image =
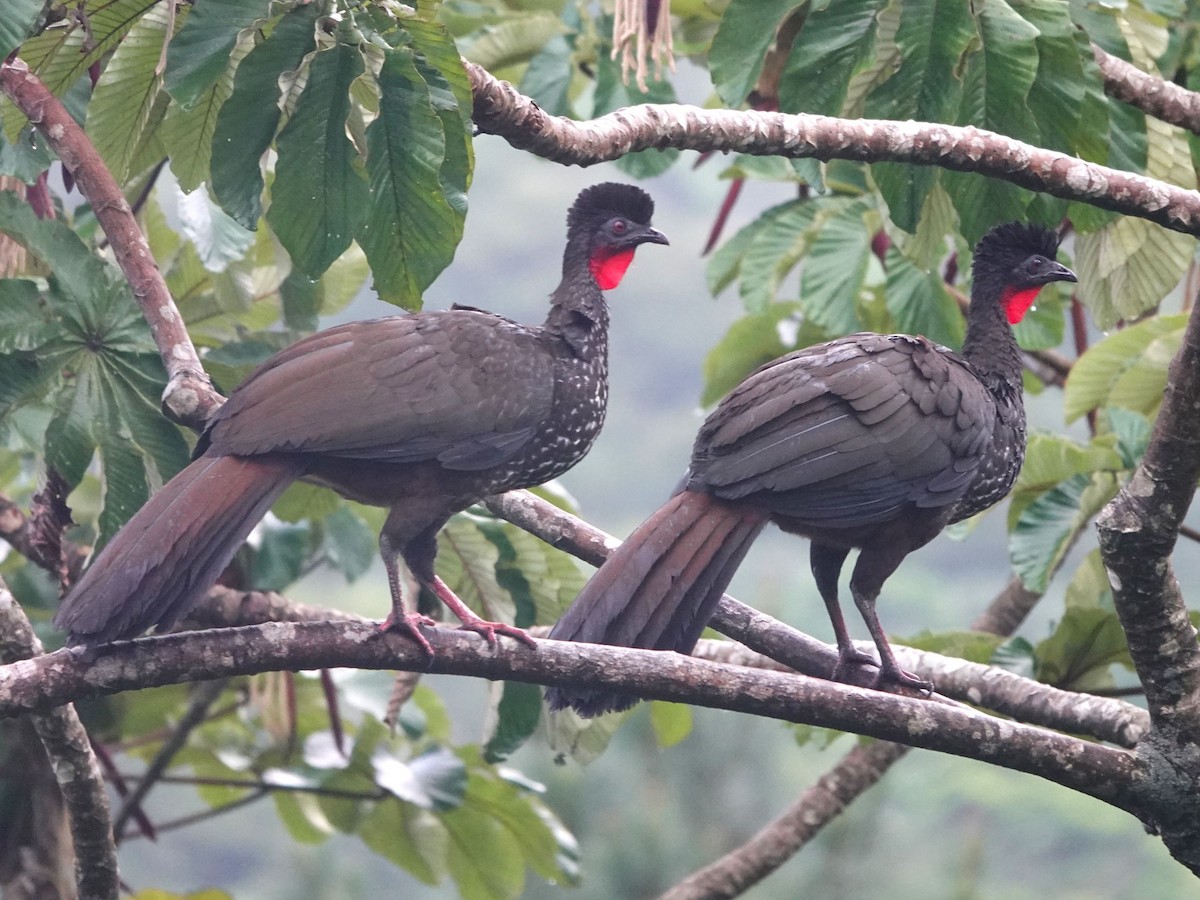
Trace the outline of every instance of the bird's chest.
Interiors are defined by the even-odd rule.
[[[1026,443],[1026,423],[1023,404],[999,403],[990,445],[983,455],[971,486],[956,506],[952,521],[959,521],[981,512],[1003,499],[1012,489],[1023,465]]]
[[[604,421],[608,398],[607,355],[602,354],[592,359],[561,360],[555,367],[554,397],[550,414],[540,424],[534,435],[519,455],[513,459],[506,485],[501,489],[508,490],[536,485],[564,474],[586,455],[599,433]]]

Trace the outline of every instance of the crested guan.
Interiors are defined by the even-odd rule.
[[[607,401],[608,310],[602,291],[617,287],[639,244],[668,242],[650,223],[654,205],[648,194],[630,185],[605,183],[581,191],[570,210],[562,271],[544,326],[530,327],[470,306],[345,324],[307,337],[270,358],[242,383],[206,426],[190,465],[158,491],[99,553],[61,605],[55,621],[73,644],[92,644],[134,637],[152,626],[166,630],[206,593],[260,518],[290,483],[301,478],[328,486],[349,499],[390,509],[379,540],[394,605],[383,627],[406,629],[431,655],[433,649],[419,628],[433,621],[403,607],[396,556],[470,628],[494,643],[496,632],[531,641],[520,628],[485,621],[470,611],[435,573],[436,534],[448,518],[489,494],[539,484],[567,471],[586,454],[601,428]]]
[[[839,651],[838,676],[850,665],[875,664],[852,645],[838,602],[838,577],[850,549],[861,548],[849,587],[879,651],[882,665],[876,678],[927,690],[932,686],[899,668],[874,609],[881,587],[908,553],[926,544],[948,524],[980,512],[1009,493],[1023,462],[1025,439],[1021,355],[1009,324],[1019,322],[1045,283],[1077,280],[1072,272],[1055,261],[1058,237],[1043,228],[1012,223],[994,228],[977,244],[965,342],[960,356],[919,336],[860,333],[791,353],[760,367],[725,397],[701,427],[683,486],[603,564],[550,634],[550,638],[690,653],[747,550],[768,521],[811,540],[811,569],[835,631]],[[551,708],[571,707],[587,716],[628,708],[638,699],[629,693],[556,686],[547,695]]]

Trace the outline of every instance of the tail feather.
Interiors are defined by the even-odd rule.
[[[288,485],[303,474],[303,463],[284,457],[200,457],[172,479],[141,508],[96,557],[61,604],[54,624],[69,633],[69,644],[95,644],[134,637],[153,626],[164,631],[181,618],[213,584],[259,520]]]
[[[766,522],[764,514],[731,505],[704,494],[683,490],[645,521],[596,573],[550,634],[549,638],[690,653],[748,549]],[[585,717],[625,709],[637,702],[638,697],[622,692],[553,687],[546,692],[551,710],[571,707]]]

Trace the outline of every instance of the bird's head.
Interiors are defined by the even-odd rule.
[[[1010,323],[1019,323],[1033,303],[1042,286],[1055,281],[1077,282],[1076,273],[1056,261],[1059,239],[1053,230],[1040,226],[1012,222],[992,228],[976,245],[973,265],[974,295],[980,295],[981,291],[998,296]]]
[[[610,182],[592,186],[581,192],[568,212],[568,243],[586,248],[587,265],[598,286],[603,290],[610,290],[619,284],[632,260],[636,248],[643,243],[670,244],[665,235],[650,225],[655,203],[646,192],[634,186]]]

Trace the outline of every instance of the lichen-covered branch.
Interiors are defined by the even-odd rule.
[[[76,856],[79,896],[91,900],[117,900],[119,881],[115,846],[113,842],[107,797],[101,773],[86,732],[73,707],[65,700],[51,708],[44,708],[29,717],[44,746],[67,808]],[[0,661],[11,663],[17,660],[25,660],[36,665],[43,649],[24,613],[4,584],[0,580]]]
[[[674,148],[828,160],[836,158],[866,162],[899,162],[983,174],[1026,188],[1152,221],[1171,229],[1200,236],[1200,193],[1041,148],[977,128],[918,122],[837,118],[756,111],[712,110],[682,105],[638,105],[583,122],[550,115],[506,82],[500,82],[480,67],[466,63],[474,94],[474,120],[481,131],[501,136],[513,146],[559,163],[584,166],[615,159],[637,150]]]
[[[1200,304],[1193,307],[1180,348],[1169,369],[1168,384],[1145,456],[1130,480],[1098,518],[1101,552],[1114,593],[1114,603],[1127,636],[1131,655],[1143,685],[1153,726],[1193,745],[1200,744],[1200,647],[1172,569],[1171,558],[1181,523],[1192,501],[1200,471]]]
[[[1104,79],[1104,91],[1116,99],[1137,107],[1147,114],[1200,135],[1200,94],[1173,83],[1157,75],[1142,71],[1132,64],[1110,54],[1093,43],[1092,51]]]
[[[383,632],[370,623],[318,623],[278,623],[168,635],[103,646],[91,651],[62,651],[0,667],[0,717],[39,710],[82,697],[180,682],[272,671],[341,667],[414,670],[543,684],[596,685],[634,691],[650,698],[697,704],[853,732],[980,760],[1043,777],[1128,810],[1134,773],[1132,756],[1125,751],[990,716],[960,705],[903,697],[783,672],[714,663],[677,654],[540,640],[535,650],[505,640],[499,650],[490,649],[479,636],[444,627],[429,635],[436,652],[431,661],[413,641]]]
[[[182,318],[153,259],[148,244],[122,192],[101,159],[90,139],[48,88],[18,58],[0,63],[0,87],[45,138],[88,202],[110,242],[119,265],[147,321],[169,378],[162,402],[178,423],[200,428],[222,401],[201,365]]]

